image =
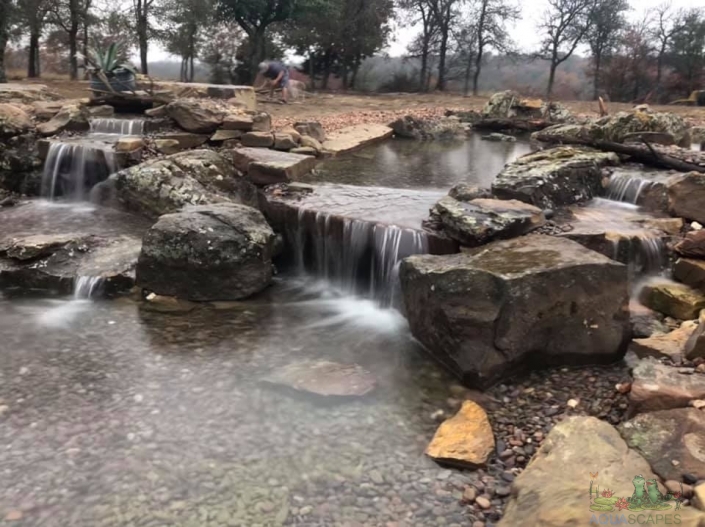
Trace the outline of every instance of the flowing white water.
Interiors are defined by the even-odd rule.
[[[141,119],[127,119],[105,118],[99,118],[90,120],[90,132],[97,134],[111,134],[135,136],[139,136],[144,134],[144,127],[145,121]]]
[[[615,174],[610,179],[607,191],[607,199],[615,201],[636,204],[643,190],[653,185],[653,182],[645,178],[641,178],[630,174]]]
[[[59,196],[68,197],[75,201],[83,201],[86,196],[86,189],[103,180],[118,169],[113,151],[92,143],[69,142],[51,141],[44,168],[42,183],[42,196],[54,201]]]
[[[80,276],[75,279],[74,288],[74,299],[90,299],[98,292],[103,282],[102,277],[86,276]]]

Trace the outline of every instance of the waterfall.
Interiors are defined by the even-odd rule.
[[[141,119],[127,119],[105,118],[99,118],[90,120],[90,132],[96,134],[115,134],[122,135],[139,136],[144,134],[144,127],[145,121]]]
[[[90,143],[51,141],[44,167],[42,182],[42,196],[54,201],[59,196],[69,197],[75,201],[82,201],[86,196],[86,189],[104,180],[117,169],[113,151]]]
[[[74,299],[89,299],[93,297],[95,293],[99,290],[102,284],[103,280],[101,277],[87,276],[78,276],[74,282]]]
[[[343,217],[302,209],[298,209],[296,225],[287,225],[285,237],[299,271],[312,273],[332,283],[347,292],[373,298],[385,307],[399,305],[398,282],[399,265],[404,258],[416,254],[426,254],[429,249],[428,235],[422,231]]]
[[[628,174],[615,174],[610,178],[607,190],[607,199],[622,202],[636,204],[642,191],[654,183],[647,179],[633,176]]]

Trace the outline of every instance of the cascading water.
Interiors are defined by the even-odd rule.
[[[653,181],[629,174],[614,174],[610,179],[607,191],[607,199],[615,201],[637,204],[640,197],[643,191],[654,184]]]
[[[429,248],[428,237],[424,232],[417,230],[330,215],[299,208],[297,225],[287,225],[286,237],[299,271],[315,274],[346,292],[372,298],[385,307],[398,305],[398,275],[400,262],[408,256],[427,253]]]
[[[74,299],[81,300],[90,299],[99,291],[103,281],[102,277],[88,276],[80,276],[75,279],[74,286]]]
[[[59,196],[69,197],[75,201],[83,201],[86,197],[86,191],[118,170],[113,151],[88,143],[55,141],[50,144],[44,168],[42,183],[42,196],[54,201]]]
[[[111,134],[135,136],[143,135],[145,121],[141,119],[126,119],[104,118],[90,120],[90,132],[94,134]]]

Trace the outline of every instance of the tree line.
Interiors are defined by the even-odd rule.
[[[613,100],[664,100],[705,88],[705,11],[701,8],[676,9],[666,2],[638,19],[629,16],[630,6],[627,0],[548,0],[536,30],[542,41],[537,50],[521,49],[511,36],[512,25],[524,14],[515,0],[121,0],[118,6],[105,0],[0,0],[0,80],[4,80],[3,53],[7,45],[26,49],[27,77],[41,76],[41,57],[64,58],[71,79],[78,79],[82,65],[80,57],[90,45],[120,40],[124,54],[138,54],[141,72],[149,73],[149,51],[157,44],[181,59],[181,80],[193,81],[196,60],[209,66],[213,83],[252,83],[262,60],[282,57],[288,49],[305,58],[301,69],[324,90],[331,76],[338,77],[344,88],[355,87],[362,62],[387,47],[394,25],[418,27],[418,32],[408,49],[408,55],[418,60],[421,66],[413,78],[408,76],[394,80],[400,91],[445,90],[459,82],[466,93],[478,93],[482,70],[489,54],[545,62],[549,73],[545,94],[551,98],[561,66],[578,53],[588,53],[592,97],[604,96]]]

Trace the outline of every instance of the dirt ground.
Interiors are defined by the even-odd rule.
[[[417,116],[426,116],[443,114],[446,109],[480,110],[489,97],[466,97],[455,94],[409,94],[401,93],[368,95],[356,93],[307,93],[304,97],[293,101],[286,105],[273,101],[260,100],[259,107],[273,116],[275,128],[281,128],[297,120],[314,119],[319,120],[328,131],[356,124],[372,122],[387,123],[397,117],[411,113]],[[89,96],[88,83],[53,78],[37,80],[37,83],[46,85],[53,90],[68,98],[79,98]],[[705,107],[664,106],[652,105],[653,110],[673,112],[681,115],[693,124],[705,124]],[[594,116],[598,114],[597,103],[592,101],[562,101],[573,113]],[[607,108],[612,112],[630,109],[633,105],[626,103],[608,103]]]

